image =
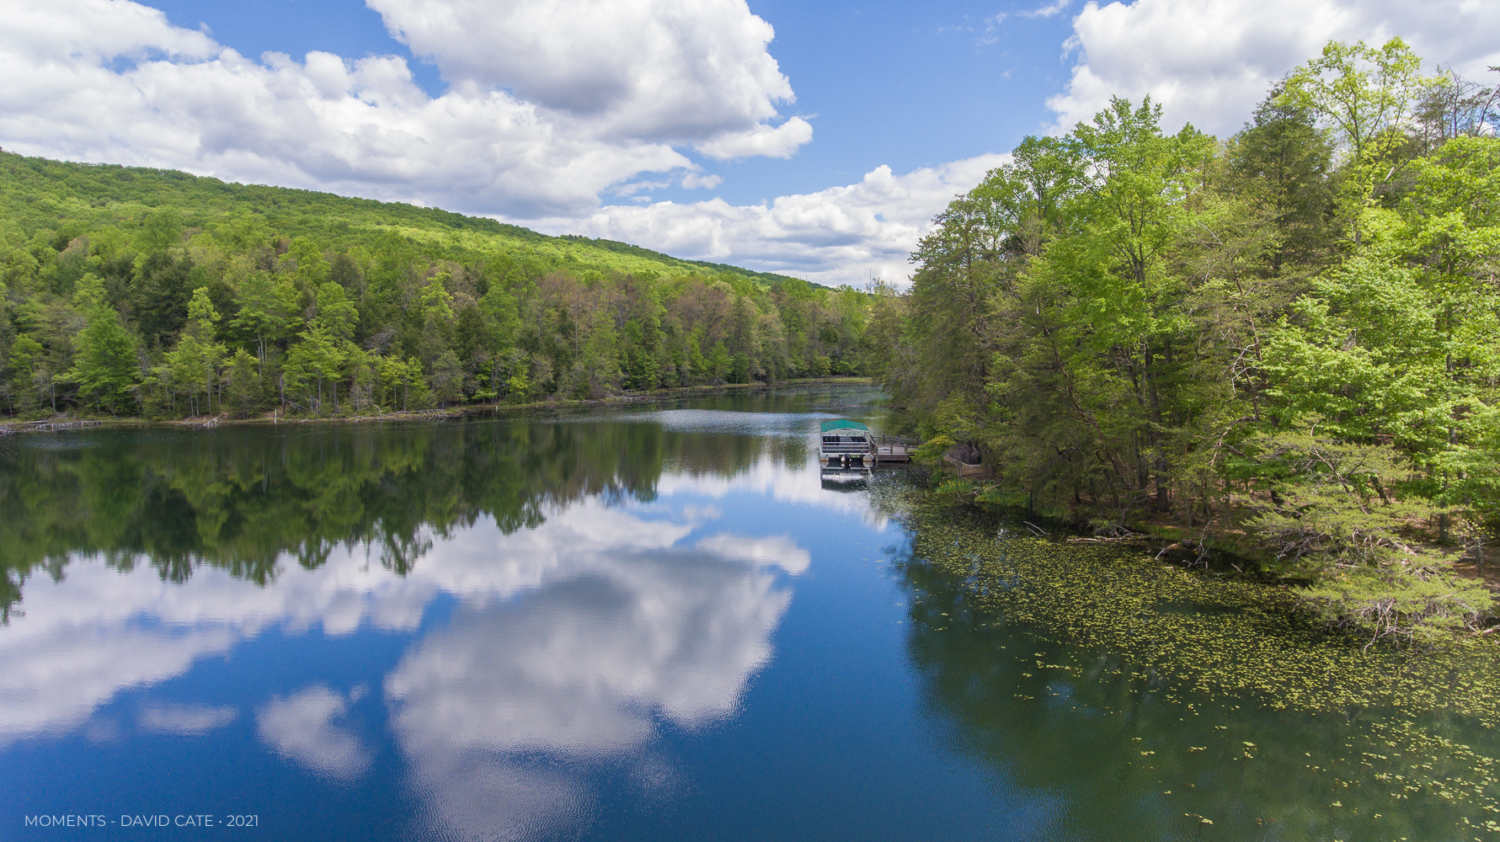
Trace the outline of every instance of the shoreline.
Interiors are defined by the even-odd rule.
[[[676,387],[637,392],[627,391],[595,399],[547,399],[522,403],[469,404],[440,408],[354,414],[322,415],[284,415],[275,411],[244,418],[235,418],[226,413],[177,419],[155,419],[138,416],[101,416],[70,414],[27,420],[0,421],[0,437],[45,432],[63,432],[81,429],[149,427],[204,430],[226,426],[325,423],[355,423],[449,419],[476,416],[647,403],[680,397],[763,392],[787,387],[820,384],[871,385],[871,377],[840,376],[836,377],[804,378],[767,383],[763,382]]]
[[[990,502],[955,494],[952,502],[991,514],[1010,517],[1032,530],[1034,535],[1067,545],[1135,548],[1162,563],[1196,575],[1240,580],[1270,587],[1305,588],[1316,583],[1313,579],[1281,578],[1261,568],[1265,560],[1246,550],[1242,531],[1234,528],[1206,529],[1202,526],[1155,520],[1133,520],[1121,524],[1125,534],[1110,535],[1088,534],[1086,525],[1080,521],[1027,510],[1026,506],[1011,502]],[[1484,586],[1500,601],[1500,550],[1483,548],[1479,557],[1464,551],[1454,558],[1453,549],[1414,541],[1407,546],[1412,558],[1431,565],[1444,567],[1455,576]],[[1500,632],[1500,615],[1484,621],[1480,628],[1454,632],[1454,638],[1489,636]],[[968,479],[960,468],[947,462],[926,466],[952,480]]]

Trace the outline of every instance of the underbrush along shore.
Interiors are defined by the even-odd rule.
[[[1439,643],[1457,638],[1500,638],[1500,567],[1493,551],[1476,542],[1460,543],[1424,533],[1424,523],[1405,523],[1402,534],[1390,540],[1391,549],[1378,555],[1338,549],[1338,535],[1323,536],[1329,544],[1318,558],[1290,564],[1255,521],[1255,511],[1231,512],[1208,523],[1183,523],[1163,513],[1141,513],[1102,521],[1088,516],[1091,510],[1080,508],[1059,512],[1034,509],[1027,493],[1006,493],[980,480],[970,479],[919,451],[936,473],[928,478],[933,496],[962,507],[1007,517],[1035,537],[1081,546],[1109,546],[1142,553],[1159,562],[1212,577],[1226,577],[1283,589],[1302,613],[1371,644],[1380,641],[1402,644]]]

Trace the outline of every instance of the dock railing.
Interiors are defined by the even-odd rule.
[[[844,440],[829,441],[825,440],[820,442],[820,457],[824,459],[845,454],[872,457],[877,462],[909,462],[911,451],[921,445],[920,440],[901,436],[879,436],[871,435],[867,437],[840,437]]]
[[[878,461],[910,461],[910,452],[922,444],[918,439],[900,436],[871,436],[871,443],[872,449]]]

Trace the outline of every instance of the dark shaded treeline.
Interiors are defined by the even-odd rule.
[[[1189,126],[1172,135],[1161,130],[1159,106],[1120,101],[1063,137],[1029,138],[973,191],[951,203],[913,257],[919,268],[909,294],[887,291],[871,314],[868,336],[893,350],[878,362],[900,413],[941,447],[958,446],[990,465],[988,480],[949,488],[986,502],[1028,505],[1110,535],[1155,528],[1193,549],[1223,548],[1253,560],[1264,573],[1315,586],[1307,595],[1338,620],[1401,636],[1427,624],[1460,628],[1484,621],[1493,603],[1487,591],[1450,576],[1452,562],[1494,542],[1500,517],[1500,143],[1495,137],[1497,90],[1451,74],[1421,75],[1421,63],[1398,38],[1380,48],[1335,43],[1269,93],[1244,130],[1222,142]]]
[[[675,259],[623,243],[543,235],[517,227],[445,212],[289,189],[238,185],[169,171],[65,163],[0,154],[0,413],[26,416],[68,410],[163,417],[217,413],[248,415],[271,409],[317,415],[381,412],[460,403],[603,395],[609,391],[856,373],[868,351],[862,342],[867,296],[851,289],[832,290],[787,277]]]
[[[98,554],[122,570],[149,563],[167,581],[185,581],[197,565],[211,565],[259,583],[271,581],[288,554],[307,569],[321,565],[336,547],[369,546],[371,558],[404,576],[429,548],[422,535],[467,527],[480,518],[491,518],[507,533],[541,524],[551,509],[589,498],[652,500],[663,469],[730,476],[766,456],[800,465],[806,454],[805,440],[673,431],[651,423],[459,419],[445,423],[227,428],[208,434],[174,430],[123,430],[9,439],[0,443],[0,600],[6,612],[19,601],[26,577],[42,572],[62,577],[71,556]]]

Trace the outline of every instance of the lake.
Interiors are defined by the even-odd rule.
[[[1497,662],[1489,643],[1429,654],[1377,650],[1307,625],[1285,592],[1175,569],[1135,549],[1065,541],[1059,532],[938,501],[908,469],[883,469],[870,478],[824,477],[815,461],[818,422],[842,416],[881,424],[878,391],[847,385],[559,412],[416,422],[99,430],[0,438],[0,705],[0,838],[371,840],[818,840],[1497,839]]]

